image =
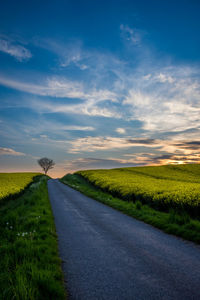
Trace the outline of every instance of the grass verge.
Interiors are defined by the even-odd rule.
[[[120,211],[139,220],[143,221],[156,227],[166,232],[167,233],[176,235],[183,238],[194,242],[200,244],[200,221],[197,219],[193,219],[185,212],[181,213],[172,208],[169,212],[161,212],[141,203],[140,201],[132,202],[125,201],[115,197],[105,192],[91,184],[79,175],[75,174],[66,174],[60,181],[79,191],[88,196]]]
[[[63,281],[63,275],[61,269],[61,261],[58,255],[57,243],[57,239],[53,217],[48,196],[47,183],[48,177],[41,176],[36,178],[23,195],[15,199],[12,199],[0,207],[0,299],[4,299],[8,300],[15,299],[19,300],[60,299],[66,299],[66,296]]]

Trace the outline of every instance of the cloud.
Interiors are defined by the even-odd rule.
[[[34,38],[34,44],[38,47],[40,47],[52,52],[57,55],[58,59],[57,60],[59,68],[59,71],[64,69],[64,68],[68,69],[72,68],[74,72],[75,66],[82,75],[82,71],[86,71],[83,75],[90,74],[92,78],[90,84],[91,86],[96,79],[101,80],[102,75],[105,75],[105,73],[112,73],[112,67],[116,68],[117,66],[119,67],[122,63],[119,58],[115,57],[112,53],[104,53],[99,51],[95,49],[89,49],[84,47],[82,41],[78,39],[73,39],[73,41],[69,40],[63,41],[50,39],[38,38]]]
[[[162,145],[159,141],[153,140],[149,141],[148,139],[130,139],[126,138],[108,137],[99,136],[101,137],[95,137],[87,136],[89,137],[79,138],[70,142],[72,146],[70,150],[69,149],[70,153],[87,152],[93,152],[99,150],[124,149],[123,148],[137,147],[141,146],[146,147],[151,147],[155,148],[157,147],[161,147]]]
[[[115,80],[115,84],[107,88],[99,87],[89,87],[85,81],[73,81],[59,76],[49,77],[45,80],[40,80],[39,84],[31,82],[17,80],[0,75],[0,84],[4,85],[8,87],[39,96],[49,97],[66,98],[66,103],[53,102],[43,99],[26,104],[36,110],[40,109],[40,112],[50,112],[80,114],[91,116],[100,116],[118,119],[123,118],[125,121],[136,120],[140,121],[141,128],[152,133],[159,132],[172,132],[176,133],[191,129],[200,128],[200,121],[199,117],[200,111],[200,75],[197,69],[190,67],[166,67],[156,69],[150,73],[144,74],[137,74],[137,69],[134,75],[115,70],[116,74]],[[68,103],[67,98],[74,99],[80,99],[83,103],[75,104]],[[133,70],[128,71],[133,72]]]
[[[149,165],[158,165],[175,164],[198,163],[200,163],[200,149],[199,147],[200,141],[192,141],[190,142],[186,141],[178,144],[172,141],[168,140],[157,140],[156,142],[159,147],[155,149],[157,151],[154,153],[145,153],[137,152],[133,154],[125,154],[122,156],[126,158],[121,158],[118,160],[122,163],[130,164],[130,163],[134,164]]]
[[[60,62],[60,66],[64,68],[69,67],[72,65],[76,66],[78,68],[82,71],[83,71],[89,68],[90,67],[87,63],[89,56],[81,49],[81,45],[76,43],[75,45],[67,45],[66,49],[65,51],[61,50],[59,54],[61,55]]]
[[[131,42],[132,44],[136,45],[140,44],[141,40],[141,35],[139,30],[135,28],[132,28],[127,25],[121,24],[120,27],[121,34],[122,38],[126,40]]]
[[[137,67],[129,64],[130,58],[124,61],[109,53],[100,53],[96,51],[85,50],[81,43],[69,44],[60,44],[49,40],[44,47],[48,48],[58,54],[62,62],[68,66],[81,63],[87,65],[87,74],[81,77],[76,76],[76,80],[72,80],[63,76],[49,76],[43,79],[39,73],[38,78],[39,82],[25,80],[14,79],[10,77],[0,76],[0,84],[24,92],[43,97],[38,100],[31,100],[27,101],[27,106],[40,113],[50,112],[85,115],[93,117],[98,116],[116,119],[123,119],[124,122],[139,121],[137,126],[150,134],[163,134],[170,132],[176,134],[192,129],[196,129],[200,128],[200,121],[199,117],[200,111],[200,74],[199,69],[193,66],[179,65],[174,65],[155,59],[152,53],[150,52],[148,64],[139,59]],[[121,31],[134,35],[137,31],[126,25],[121,24]],[[55,97],[63,101],[54,101],[48,99]],[[74,102],[68,101],[69,98],[74,100]],[[117,129],[119,134],[125,134],[121,132]],[[121,128],[120,124],[115,127]]]
[[[147,153],[146,156],[138,154],[135,155],[128,159],[119,159],[119,162],[126,164],[134,164],[135,166],[140,164],[141,165],[160,165],[177,164],[200,163],[200,153],[196,153],[196,154],[189,155],[185,155],[177,154],[178,155],[172,154],[166,154],[160,155],[158,156],[154,154],[153,156],[149,157],[149,155]]]
[[[76,98],[80,99],[93,101],[97,102],[106,101],[117,102],[117,98],[115,93],[106,89],[90,89],[86,91],[83,82],[72,81],[65,78],[56,77],[52,77],[48,78],[42,83],[38,84],[34,83],[30,83],[23,81],[19,81],[15,79],[11,79],[0,75],[0,84],[23,92],[30,93],[35,95],[44,96],[56,97],[61,98]]]
[[[63,59],[63,60],[60,64],[61,67],[67,67],[71,65],[72,64],[73,64],[81,70],[83,71],[89,68],[89,66],[83,63],[81,63],[82,60],[80,54],[71,54],[71,55],[69,54],[67,58]]]
[[[154,145],[158,144],[157,140],[153,139],[147,139],[149,138],[144,139],[140,138],[141,139],[128,139],[127,142],[131,143],[129,144],[138,145],[136,144],[145,145]]]
[[[120,134],[125,134],[126,132],[127,131],[123,128],[117,128],[115,131]]]
[[[106,158],[108,159],[100,158],[89,158],[91,157],[73,159],[69,161],[64,162],[61,167],[65,172],[74,172],[78,170],[95,169],[103,169],[118,168],[129,167],[140,166],[163,165],[177,164],[196,163],[200,163],[200,152],[196,154],[186,155],[176,154],[166,154],[158,155],[151,153],[144,153],[126,154],[122,156],[129,158]]]
[[[179,142],[175,140],[167,140],[143,138],[135,139],[127,138],[105,137],[88,137],[84,138],[79,138],[68,143],[71,144],[71,148],[69,148],[69,153],[93,152],[97,151],[120,150],[130,149],[133,148],[134,152],[133,154],[123,154],[128,158],[121,158],[117,161],[124,164],[148,165],[157,164],[186,163],[200,163],[200,140],[190,141],[187,140]],[[141,153],[141,147],[147,149],[151,153]]]
[[[68,172],[74,172],[78,170],[91,169],[105,169],[114,168],[125,167],[129,167],[137,165],[140,165],[140,163],[136,164],[123,162],[119,159],[108,159],[90,158],[80,158],[69,161],[66,161],[66,165],[65,170]]]
[[[154,78],[156,79],[160,82],[163,83],[167,83],[165,82],[172,83],[174,82],[174,80],[170,75],[166,75],[166,74],[161,73],[159,74]],[[147,77],[146,78],[147,80]]]
[[[0,76],[0,84],[21,91],[39,96],[45,96],[47,99],[30,99],[29,102],[23,102],[23,107],[28,107],[39,112],[46,112],[69,113],[86,115],[93,116],[97,116],[119,118],[121,117],[121,115],[117,108],[118,100],[116,93],[107,89],[86,88],[82,82],[72,81],[68,80],[64,78],[56,77],[47,78],[44,82],[40,82],[39,84],[33,83],[29,83],[25,81],[19,81],[8,78],[4,76]],[[47,97],[66,98],[65,104],[62,100],[62,104],[57,101],[56,102],[48,101]],[[68,103],[67,98],[71,99],[82,100],[82,103],[76,104],[78,102],[72,103]]]
[[[70,125],[68,126],[63,126],[64,131],[65,130],[74,131],[93,131],[95,128],[91,126],[82,126]]]
[[[200,75],[198,70],[194,68],[182,67],[172,67],[168,68],[159,69],[148,75],[139,78],[129,90],[123,101],[124,107],[129,106],[129,111],[130,119],[142,121],[142,128],[151,132],[165,132],[169,131],[174,132],[183,131],[200,127],[200,121],[199,117],[200,111],[200,103],[198,99],[200,99]]]
[[[36,74],[31,78],[29,72],[23,74],[17,73],[8,76],[0,74],[0,84],[22,92],[29,93],[29,95],[16,93],[16,97],[10,96],[15,100],[3,99],[0,105],[17,109],[21,107],[30,109],[34,112],[33,116],[34,120],[27,118],[20,122],[15,120],[6,122],[7,117],[6,113],[1,124],[1,137],[11,145],[11,141],[22,145],[26,142],[32,150],[32,144],[40,151],[51,149],[59,154],[59,159],[65,159],[69,156],[70,162],[66,163],[66,167],[71,164],[71,169],[142,165],[199,162],[200,110],[200,73],[198,67],[192,66],[171,64],[165,59],[160,60],[143,44],[143,32],[122,24],[120,28],[123,41],[129,50],[123,57],[117,57],[111,53],[83,48],[82,43],[60,44],[56,41],[51,41],[41,46],[57,55],[56,60],[56,65],[51,65],[53,72],[46,77],[41,73]],[[16,155],[26,155],[8,148],[1,148],[1,154]],[[5,39],[0,36],[0,40],[6,40],[9,47],[20,46],[25,49],[25,44]],[[21,61],[29,58],[17,57],[12,50],[9,54]],[[88,158],[72,159],[78,156],[96,156],[99,158]],[[113,137],[105,135],[108,129],[108,135],[114,127],[115,133]],[[103,122],[96,117],[113,118]],[[69,114],[70,117],[65,124],[64,120]],[[105,157],[109,159],[100,158],[100,154]],[[71,74],[66,76],[60,74]],[[52,118],[51,113],[55,113]],[[55,122],[56,118],[60,122]]]
[[[198,147],[200,146],[200,141],[194,141],[190,142],[187,142],[186,145]]]
[[[46,100],[44,100],[34,99],[29,102],[23,104],[23,107],[27,107],[30,108],[35,111],[41,113],[59,113],[66,114],[81,115],[85,115],[93,117],[99,116],[107,118],[114,118],[116,119],[121,118],[121,112],[119,112],[115,106],[111,104],[107,104],[107,107],[105,103],[104,102],[105,107],[102,107],[102,103],[94,100],[86,100],[84,101],[80,104],[70,104],[66,103],[53,102]]]
[[[17,59],[19,62],[25,61],[31,58],[32,56],[31,52],[28,49],[21,45],[8,39],[2,38],[0,38],[0,51],[10,55]]]
[[[47,78],[47,80],[42,84],[30,83],[22,81],[19,81],[15,79],[12,79],[1,76],[0,79],[0,84],[4,85],[11,88],[24,92],[29,93],[36,95],[43,96],[47,96],[65,98],[65,97],[72,98],[81,98],[85,97],[82,84],[78,82],[65,79],[64,80],[55,78]]]
[[[190,154],[194,152],[192,151],[200,151],[200,141],[182,141],[184,142],[174,143],[174,144],[178,149],[185,153],[186,153]]]
[[[63,68],[67,68],[73,66],[75,66],[81,70],[85,70],[90,66],[87,66],[85,61],[88,57],[82,48],[82,42],[79,40],[75,40],[74,38],[73,42],[67,41],[69,42],[58,41],[48,38],[40,38],[38,37],[33,39],[33,42],[35,46],[42,48],[51,52],[52,52],[58,56],[58,60],[59,66]]]
[[[17,152],[14,150],[10,148],[6,148],[0,147],[0,155],[6,155],[19,156],[23,156],[27,155],[21,152]]]
[[[186,155],[173,155],[175,154],[167,155],[163,155],[156,157],[153,158],[153,163],[160,165],[167,164],[180,164],[197,163],[195,164],[200,163],[200,153],[194,153],[196,154]]]

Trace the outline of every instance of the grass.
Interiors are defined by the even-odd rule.
[[[80,175],[96,186],[109,193],[125,200],[134,202],[138,200],[153,207],[154,208],[165,211],[169,210],[173,208],[177,210],[187,211],[187,213],[194,217],[200,217],[200,164],[191,164],[189,165],[178,165],[156,166],[125,168],[106,170],[101,169],[99,170],[90,170],[80,171],[76,173]]]
[[[38,176],[34,181],[24,193],[24,194],[17,198],[8,200],[7,202],[0,206],[0,293],[0,299],[4,300],[9,300],[13,299],[20,300],[29,300],[50,299],[55,300],[66,299],[63,281],[63,275],[61,269],[61,261],[58,256],[57,239],[53,217],[48,196],[47,183],[47,177],[43,176]]]
[[[103,203],[116,209],[132,217],[150,224],[166,232],[167,233],[176,235],[183,238],[194,242],[200,244],[200,220],[193,218],[185,211],[180,212],[173,208],[166,212],[160,211],[153,208],[146,204],[142,204],[142,202],[136,199],[136,202],[130,201],[125,201],[113,196],[109,193],[104,191],[90,183],[85,179],[81,176],[77,174],[68,174],[62,178],[61,181],[66,184],[88,196]]]

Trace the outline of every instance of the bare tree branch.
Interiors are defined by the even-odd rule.
[[[45,157],[40,159],[39,158],[38,163],[44,171],[45,175],[47,174],[48,170],[52,169],[55,164],[55,162],[51,159]]]

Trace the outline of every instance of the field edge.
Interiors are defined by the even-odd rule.
[[[1,198],[0,199],[0,206],[4,205],[7,201],[16,199],[23,195],[35,181],[37,181],[41,176],[45,176],[41,173],[35,173],[35,174],[32,178],[30,182],[28,183],[22,188],[17,192],[13,193],[11,193]],[[23,173],[10,173],[12,174],[22,174],[26,173],[27,175],[27,173],[32,174],[31,172],[23,172],[25,173],[21,172]],[[5,173],[8,174],[9,174],[9,173]],[[1,172],[0,174],[2,174]]]
[[[122,212],[123,213],[160,229],[166,233],[171,234],[196,243],[200,245],[200,221],[191,218],[186,214],[179,215],[174,209],[169,212],[162,212],[143,204],[139,201],[134,202],[128,202],[118,198],[114,197],[110,194],[101,190],[101,189],[88,182],[88,181],[81,176],[77,174],[68,174],[59,180],[63,183],[81,192],[87,196],[92,198]]]

